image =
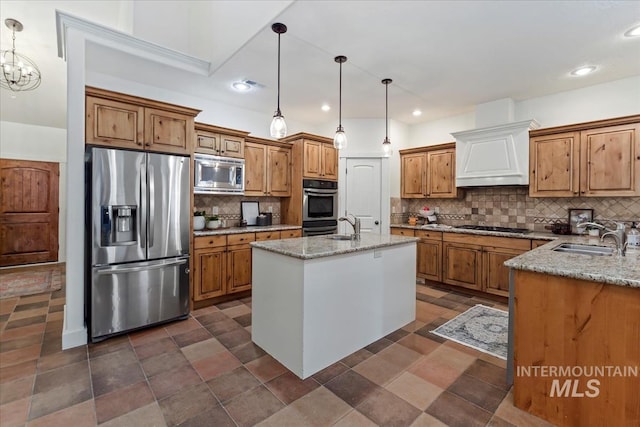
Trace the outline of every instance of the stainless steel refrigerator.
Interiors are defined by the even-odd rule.
[[[110,336],[142,327],[188,316],[189,308],[189,224],[190,218],[189,157],[93,147],[88,147],[86,153],[86,231],[87,241],[86,314],[90,342],[97,342]]]

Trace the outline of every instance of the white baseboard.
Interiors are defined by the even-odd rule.
[[[81,328],[73,330],[67,330],[66,313],[66,304],[64,307],[63,325],[62,340],[62,350],[64,350],[88,344],[87,343],[87,331],[86,327]]]

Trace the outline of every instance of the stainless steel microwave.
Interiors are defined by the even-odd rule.
[[[200,194],[244,194],[245,171],[244,169],[245,163],[244,159],[231,158],[200,154],[195,154],[194,159],[194,192]]]

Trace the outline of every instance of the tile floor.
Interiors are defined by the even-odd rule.
[[[98,344],[61,351],[61,341],[64,289],[48,294],[0,300],[0,423],[2,427],[21,426],[249,426],[258,424],[266,426],[545,426],[549,424],[513,407],[510,391],[505,384],[505,361],[432,335],[428,331],[477,303],[493,303],[466,295],[419,285],[416,302],[417,320],[303,381],[298,378],[251,342],[251,299],[247,298],[195,311],[189,319],[110,339]]]

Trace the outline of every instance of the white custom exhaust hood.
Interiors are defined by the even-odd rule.
[[[456,187],[484,186],[515,185],[529,185],[529,130],[536,129],[540,126],[534,119],[513,122],[513,99],[503,99],[476,106],[476,122],[480,127],[476,129],[452,133],[451,135],[456,139]]]

